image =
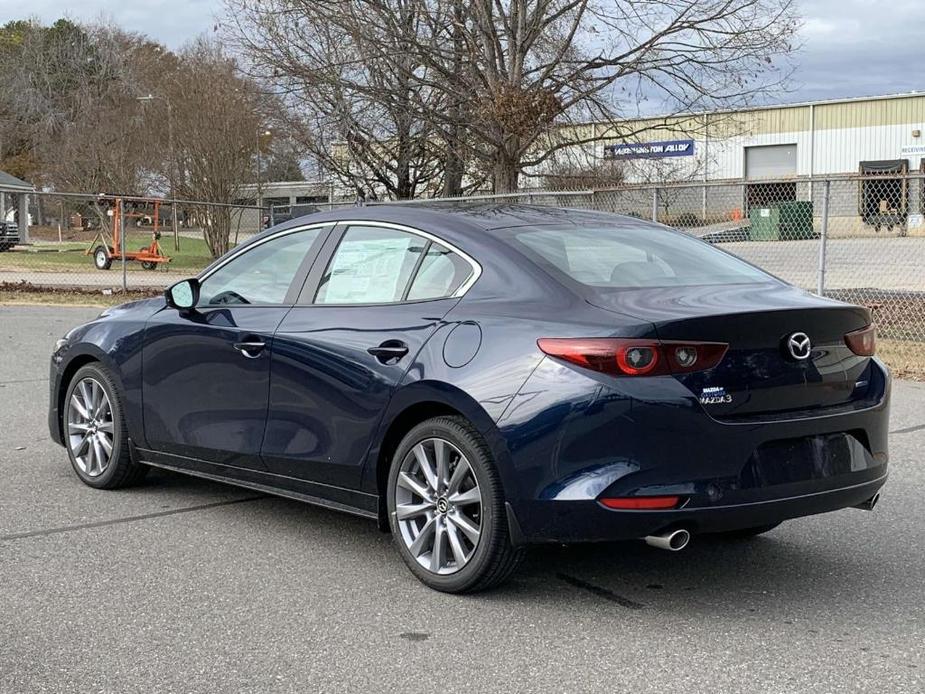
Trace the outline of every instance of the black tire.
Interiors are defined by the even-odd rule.
[[[8,250],[11,246],[11,244],[4,243],[0,243],[0,252],[4,252]]]
[[[143,269],[152,271],[157,269],[157,263],[152,262],[148,261],[142,261],[141,265]]]
[[[70,462],[79,479],[89,486],[100,489],[115,489],[139,483],[147,473],[149,467],[132,461],[129,448],[121,394],[107,370],[98,363],[92,363],[82,367],[73,375],[67,389],[61,413],[63,437]],[[108,465],[102,473],[96,476],[89,475],[81,469],[69,444],[67,415],[72,395],[80,382],[87,378],[92,378],[102,387],[109,401],[113,424],[112,449]]]
[[[714,533],[716,537],[733,540],[744,540],[753,538],[777,528],[782,523],[778,522],[769,524],[718,533]]]
[[[429,588],[448,593],[471,593],[497,586],[510,576],[524,556],[525,548],[513,546],[510,539],[502,485],[489,448],[477,430],[464,417],[444,416],[428,420],[414,427],[402,440],[392,459],[387,486],[387,504],[390,527],[401,557],[414,575]],[[471,556],[462,568],[448,575],[436,574],[419,564],[406,545],[401,533],[395,511],[397,482],[402,463],[418,443],[433,438],[442,439],[452,444],[466,457],[481,493],[480,536]]]
[[[95,266],[100,270],[106,270],[110,269],[112,263],[112,259],[110,254],[105,246],[99,245],[93,250],[93,258]]]

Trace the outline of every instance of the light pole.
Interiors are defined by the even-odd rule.
[[[272,131],[268,129],[258,129],[256,136],[256,203],[259,210],[261,229],[263,216],[262,207],[262,177],[261,170],[262,166],[261,157],[261,138],[272,136]]]
[[[175,157],[173,127],[172,105],[169,99],[164,96],[149,94],[148,95],[136,97],[136,100],[140,102],[150,102],[160,98],[166,104],[167,112],[168,144],[168,154],[169,158],[168,173],[168,183],[170,191],[170,197],[174,199],[176,195],[174,174],[175,168]],[[179,243],[178,226],[176,203],[171,203],[172,211],[172,223],[175,246],[175,250],[180,251]]]

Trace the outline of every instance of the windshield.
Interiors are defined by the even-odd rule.
[[[559,272],[585,286],[603,289],[755,283],[765,283],[775,280],[764,272],[704,242],[684,234],[649,226],[595,225],[591,226],[550,226],[520,227],[495,230],[501,238],[545,269]]]

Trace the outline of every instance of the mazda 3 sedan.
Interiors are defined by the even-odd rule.
[[[52,438],[65,447],[76,474],[87,486],[110,489],[136,483],[153,466],[280,495],[370,518],[392,533],[400,555],[417,578],[438,591],[463,592],[488,588],[509,576],[529,543],[643,539],[657,547],[678,551],[698,532],[752,537],[793,518],[851,507],[872,508],[887,477],[888,371],[875,356],[875,335],[868,309],[811,295],[689,235],[633,218],[575,210],[513,206],[442,207],[383,205],[310,215],[267,230],[157,298],[114,307],[60,339],[52,356],[49,424]]]

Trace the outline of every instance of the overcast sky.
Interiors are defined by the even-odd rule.
[[[922,46],[925,23],[925,3],[918,0],[795,0],[804,20],[802,35],[803,47],[796,58],[797,70],[792,93],[780,94],[779,101],[784,102],[925,90],[925,63]],[[65,0],[0,0],[0,24],[30,13],[47,23],[63,15],[79,20],[107,19],[129,30],[145,33],[175,49],[198,34],[212,32],[222,9],[220,0],[83,0],[78,3]]]

